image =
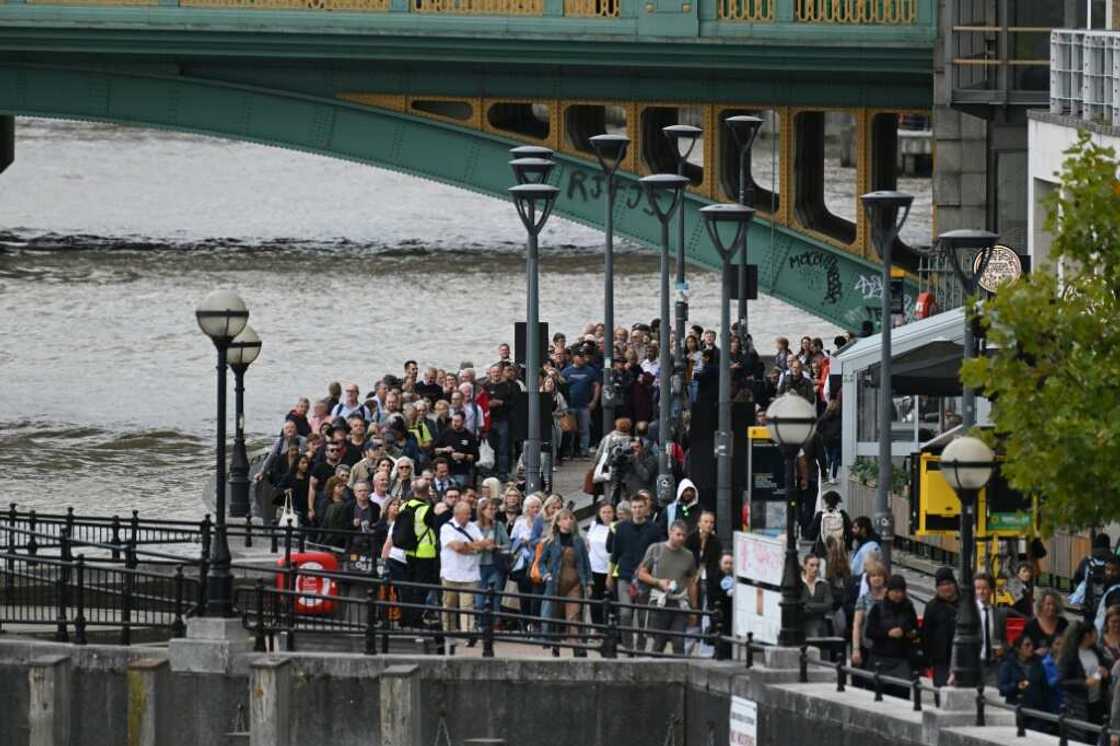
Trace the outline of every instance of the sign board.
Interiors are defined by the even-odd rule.
[[[731,696],[729,719],[729,746],[756,746],[758,735],[757,731],[758,717],[757,703],[752,700],[737,696]]]
[[[734,552],[736,583],[733,595],[734,620],[733,631],[736,636],[744,637],[753,633],[755,641],[776,644],[781,624],[780,599],[780,585],[784,570],[785,544],[783,540],[748,532],[736,532],[734,536]]]
[[[786,496],[785,473],[785,460],[780,448],[770,439],[766,427],[755,427],[748,428],[748,476],[747,491],[750,504],[751,530],[784,529],[785,502]]]

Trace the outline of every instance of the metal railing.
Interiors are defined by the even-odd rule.
[[[799,22],[838,24],[913,24],[917,22],[918,8],[916,0],[797,0],[795,8],[795,19]]]

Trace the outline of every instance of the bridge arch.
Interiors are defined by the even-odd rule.
[[[321,98],[300,93],[184,76],[154,68],[149,74],[66,65],[52,66],[0,65],[0,112],[7,114],[108,122],[190,132],[298,150],[368,164],[455,186],[505,200],[512,177],[506,161],[514,140],[427,117],[336,99]],[[759,266],[759,289],[842,327],[857,328],[869,315],[869,307],[877,306],[878,268],[863,259],[787,227],[759,219],[750,232],[750,259]],[[555,213],[591,227],[603,227],[602,179],[594,162],[560,152],[551,180],[561,190]],[[653,249],[659,248],[660,227],[646,206],[635,174],[623,173],[615,218],[616,232]],[[686,254],[690,262],[713,270],[719,267],[718,257],[703,228],[698,210],[709,201],[690,193],[685,202]],[[912,287],[906,292],[912,308]]]

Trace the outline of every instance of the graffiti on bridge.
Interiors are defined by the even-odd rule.
[[[790,269],[798,270],[809,286],[813,287],[819,285],[820,273],[824,272],[824,286],[822,290],[821,302],[825,305],[834,305],[838,303],[843,295],[843,290],[837,256],[818,250],[809,250],[793,256],[788,259]]]
[[[577,199],[582,202],[602,199],[606,189],[605,179],[602,173],[590,172],[579,169],[572,169],[568,171],[565,195],[568,200],[573,200]],[[626,208],[632,210],[644,204],[641,210],[649,216],[654,216],[653,212],[649,205],[644,203],[644,192],[640,184],[632,182],[628,184],[617,183],[618,194],[623,200]]]

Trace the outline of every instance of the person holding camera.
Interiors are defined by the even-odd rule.
[[[630,441],[624,454],[622,481],[624,499],[628,499],[641,491],[654,491],[658,469],[656,454],[651,449],[647,440],[640,437],[634,437]]]

